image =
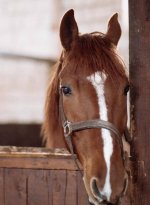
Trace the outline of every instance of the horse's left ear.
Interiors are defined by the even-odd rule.
[[[111,42],[117,46],[119,40],[121,36],[121,29],[120,25],[118,21],[118,15],[117,13],[113,15],[110,19],[108,23],[108,29],[106,35],[107,38],[110,39]]]
[[[68,11],[67,11],[63,17],[61,22],[60,29],[60,37],[61,43],[65,50],[70,50],[71,48],[71,46],[73,42],[78,36],[78,27],[74,17],[74,10],[72,9]]]

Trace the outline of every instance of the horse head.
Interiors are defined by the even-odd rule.
[[[88,194],[90,202],[96,205],[101,204],[116,204],[125,192],[127,185],[128,176],[125,168],[122,143],[122,136],[126,128],[127,120],[127,93],[129,89],[129,82],[125,70],[125,66],[116,52],[116,48],[121,35],[121,29],[117,18],[117,14],[113,15],[109,21],[106,34],[96,32],[80,35],[73,10],[69,10],[64,16],[61,22],[60,29],[60,38],[63,49],[61,57],[57,65],[50,83],[46,103],[44,129],[48,147],[54,148],[59,147],[64,147],[70,150],[69,146],[66,142],[63,129],[65,122],[75,123],[72,125],[80,125],[81,129],[77,129],[71,133],[71,139],[72,147],[83,167],[83,178],[86,190]],[[62,123],[62,115],[66,117]],[[83,130],[84,121],[85,125]]]

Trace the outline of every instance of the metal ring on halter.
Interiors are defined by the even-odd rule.
[[[64,132],[65,137],[67,137],[71,135],[72,133],[71,121],[70,123],[67,119],[67,122],[66,120],[63,126]]]

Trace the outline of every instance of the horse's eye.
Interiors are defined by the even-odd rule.
[[[61,88],[64,95],[71,95],[72,93],[71,88],[66,86],[62,86]]]
[[[130,88],[130,85],[127,85],[124,90],[124,95],[126,96]]]

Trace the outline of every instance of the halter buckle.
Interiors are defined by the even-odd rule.
[[[67,121],[66,120],[63,126],[64,132],[64,134],[66,138],[71,135],[72,131],[71,122]]]

